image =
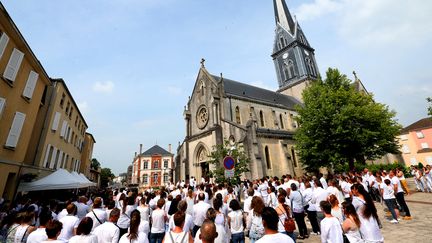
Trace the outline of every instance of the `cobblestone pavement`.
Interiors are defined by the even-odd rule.
[[[399,224],[390,224],[386,218],[384,210],[385,206],[378,203],[375,204],[378,210],[379,216],[383,224],[382,233],[386,242],[393,243],[393,242],[408,243],[421,243],[432,242],[432,237],[431,233],[432,227],[432,193],[422,193],[414,191],[411,195],[405,196],[406,201],[411,213],[413,219],[409,221],[401,220]],[[311,236],[307,239],[303,240],[297,240],[298,243],[317,243],[321,242],[319,236]],[[306,223],[311,231],[309,222]],[[409,183],[412,190],[412,183]]]

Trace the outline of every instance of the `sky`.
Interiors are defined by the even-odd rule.
[[[64,78],[89,127],[87,131],[93,134],[96,140],[93,156],[116,174],[125,172],[139,148],[139,144],[143,144],[145,150],[156,144],[167,149],[170,143],[175,150],[185,136],[184,107],[195,83],[202,57],[206,59],[206,68],[211,73],[272,90],[277,90],[277,81],[271,54],[273,45],[275,24],[272,0],[91,0],[37,0],[1,0],[5,7],[49,75],[54,78]],[[432,50],[428,45],[432,40],[432,1],[412,0],[287,0],[288,7],[299,22],[309,42],[315,50],[316,59],[322,76],[329,67],[337,68],[353,80],[352,70],[355,70],[369,92],[373,93],[376,101],[386,104],[397,113],[396,118],[404,127],[428,115],[426,97],[432,96],[432,69],[430,65]]]

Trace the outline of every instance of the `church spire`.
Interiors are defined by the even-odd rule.
[[[292,35],[294,35],[295,29],[295,22],[292,17],[290,13],[286,4],[285,0],[273,0],[274,4],[275,18],[276,24],[278,24],[286,30],[291,32]]]

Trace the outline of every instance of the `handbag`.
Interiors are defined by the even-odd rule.
[[[291,233],[296,229],[295,222],[293,218],[288,216],[285,209],[284,208],[285,212],[286,213],[284,213],[286,217],[284,221],[282,223],[282,221],[279,217],[279,220],[282,224],[283,225],[286,232]],[[283,212],[282,209],[281,211]]]

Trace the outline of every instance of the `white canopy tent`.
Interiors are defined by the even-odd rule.
[[[93,186],[96,184],[90,181],[82,174],[78,174],[78,173],[74,171],[72,172],[71,173],[72,177],[73,176],[79,181],[83,184],[87,186]]]
[[[80,173],[79,176],[80,176],[88,183],[90,183],[90,186],[97,186],[97,183],[95,183],[89,180],[84,174]]]
[[[91,186],[88,182],[85,182],[81,176],[75,172],[77,176],[74,175],[63,169],[58,169],[58,170],[47,176],[36,181],[28,183],[20,183],[19,188],[18,186],[18,191],[33,191],[48,190],[67,189],[71,189],[82,188],[86,187]]]

